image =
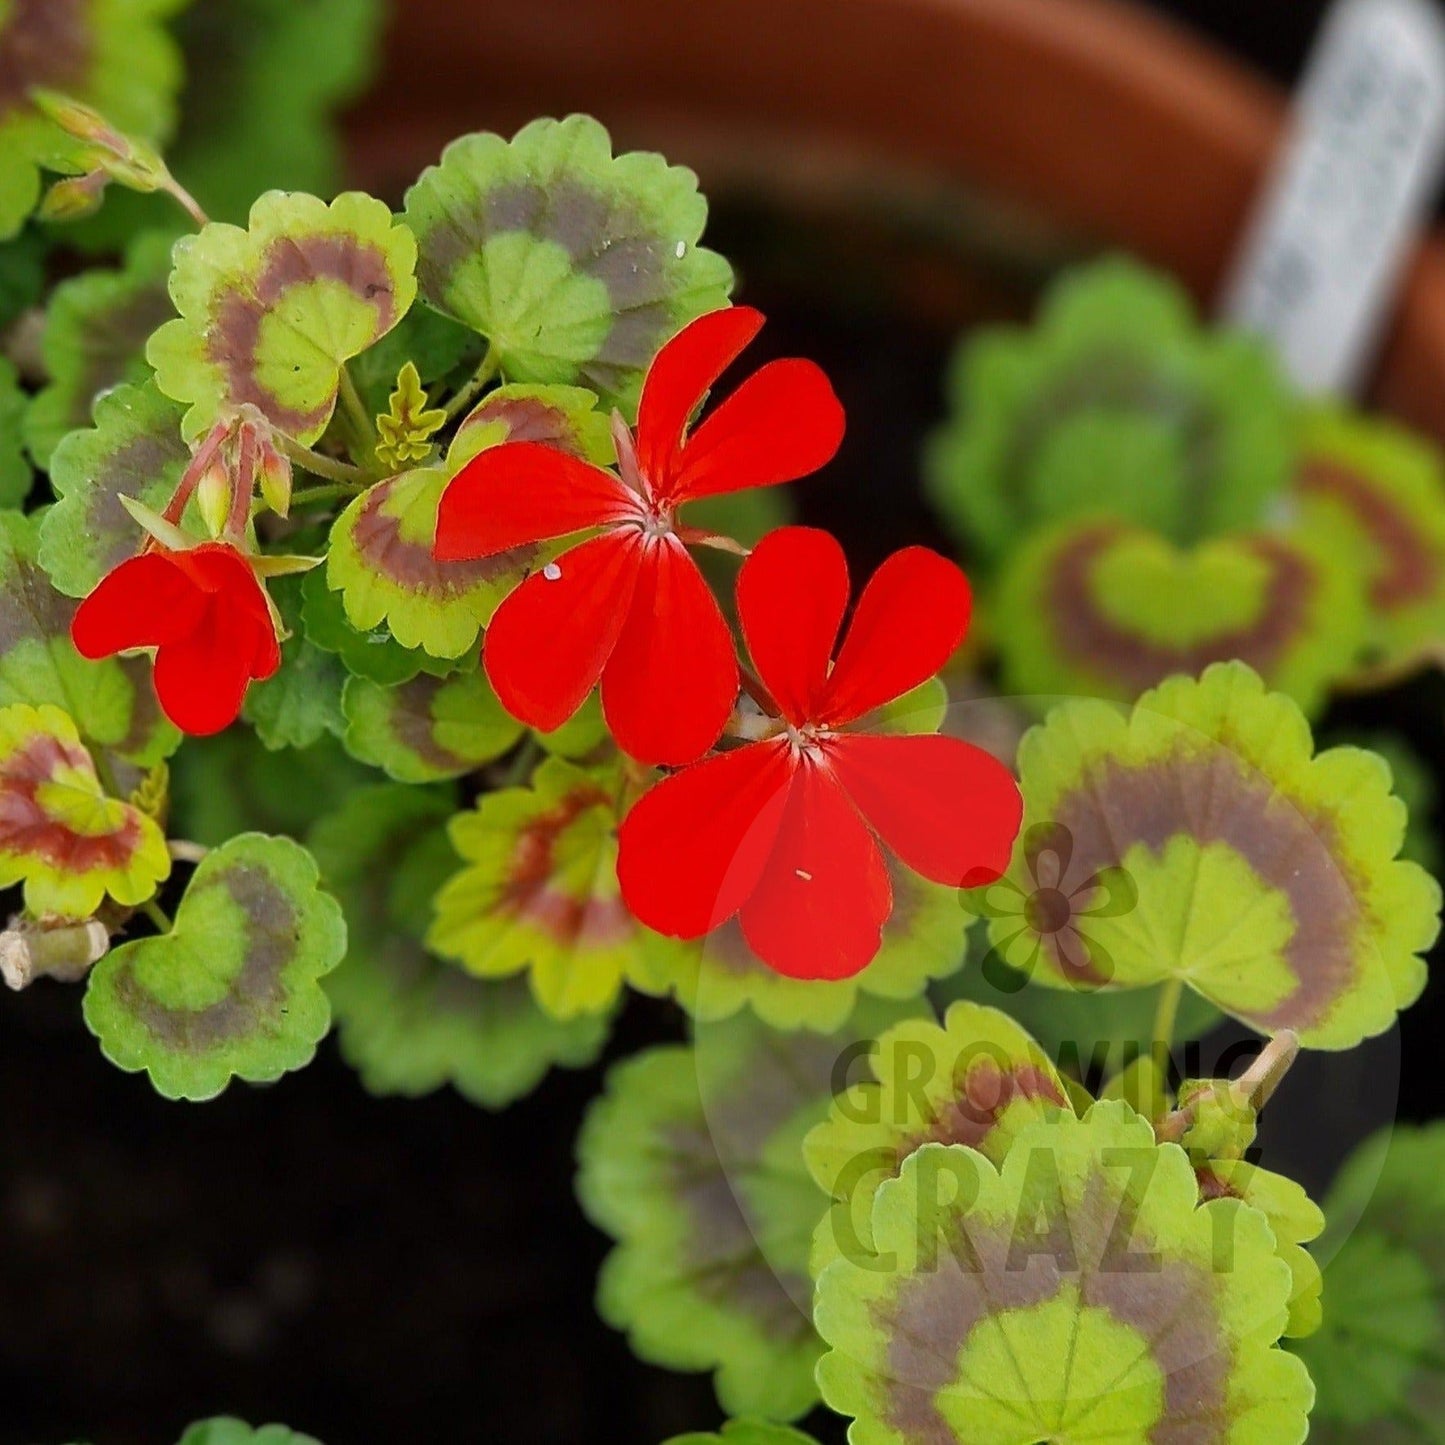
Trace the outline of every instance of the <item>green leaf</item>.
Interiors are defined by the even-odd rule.
[[[881,949],[867,967],[852,978],[834,981],[788,979],[762,963],[750,949],[734,921],[700,941],[688,942],[647,935],[633,985],[651,994],[672,994],[685,1011],[700,1023],[710,1023],[749,1009],[771,1027],[782,1030],[808,1029],[828,1033],[842,1026],[864,996],[903,1000],[919,997],[931,980],[946,976],[958,968],[964,956],[964,924],[955,889],[934,884],[905,869],[893,868],[894,909],[883,931]]]
[[[11,3],[0,12],[0,53],[7,57],[0,93],[0,240],[14,235],[40,199],[40,166],[52,164],[65,147],[65,136],[30,103],[29,92],[33,86],[60,91],[101,111],[116,128],[154,142],[168,134],[174,118],[174,98],[181,79],[180,56],[163,23],[185,0],[94,0],[82,5],[73,0],[45,0],[41,3]]]
[[[1321,531],[1238,534],[1211,539],[1187,551],[1127,521],[1087,521],[1046,532],[1023,545],[1005,564],[989,616],[1003,661],[1006,690],[1024,696],[1088,695],[1129,701],[1175,673],[1195,674],[1214,661],[1247,661],[1275,689],[1289,693],[1310,714],[1321,710],[1330,684],[1348,674],[1367,625],[1361,576],[1350,554]]]
[[[308,748],[326,735],[342,736],[347,728],[342,708],[343,688],[347,680],[345,670],[335,656],[314,646],[301,627],[302,577],[294,576],[273,580],[269,590],[289,632],[282,645],[282,666],[273,677],[248,689],[242,713],[268,749]]]
[[[187,404],[186,436],[194,438],[245,404],[254,406],[280,431],[308,445],[325,432],[336,404],[342,366],[396,326],[415,298],[415,241],[404,227],[394,223],[386,204],[356,191],[343,194],[328,206],[313,196],[270,191],[252,206],[248,230],[218,222],[176,243],[169,291],[180,316],[154,333],[146,350],[163,393]]]
[[[1301,428],[1300,453],[1294,476],[1294,496],[1304,515],[1334,530],[1342,548],[1350,548],[1367,578],[1369,610],[1364,661],[1373,666],[1388,665],[1425,654],[1445,637],[1445,474],[1438,449],[1387,421],[1364,417],[1336,408],[1318,408],[1308,414]]]
[[[1438,801],[1438,790],[1431,767],[1405,738],[1393,731],[1378,730],[1346,730],[1330,732],[1330,744],[1357,746],[1376,753],[1389,765],[1395,794],[1405,803],[1408,811],[1407,831],[1400,856],[1418,864],[1434,875],[1439,876],[1442,862],[1441,840],[1434,823]]]
[[[817,1445],[811,1438],[789,1427],[753,1420],[733,1420],[725,1423],[718,1434],[694,1433],[674,1438],[665,1445]]]
[[[281,1425],[268,1425],[254,1429],[236,1418],[222,1417],[194,1424],[187,1429],[178,1445],[321,1445],[312,1437],[296,1433]]]
[[[1093,1088],[1122,1070],[1139,1051],[1149,1049],[1163,985],[1126,991],[1064,990],[1043,985],[1008,964],[989,942],[987,928],[980,924],[970,931],[968,964],[933,987],[932,995],[941,1007],[962,999],[1003,1010],[1039,1041],[1061,1072]],[[1220,1022],[1221,1012],[1201,996],[1186,991],[1176,1021],[1174,1040],[1176,1047],[1204,1037]],[[1017,915],[1017,899],[1011,911]]]
[[[970,1146],[996,1165],[1002,1162],[1017,1135],[1037,1121],[1051,1119],[1070,1108],[1067,1090],[1044,1050],[1022,1029],[1002,1012],[967,1003],[953,1004],[941,1026],[930,1018],[908,1018],[881,1035],[867,1062],[872,1076],[853,1083],[833,1100],[829,1114],[804,1140],[804,1156],[813,1178],[834,1203],[817,1231],[812,1252],[815,1272],[840,1255],[857,1259],[870,1250],[873,1201],[883,1181],[896,1175],[906,1157],[928,1142]]]
[[[1292,456],[1292,405],[1285,383],[1263,343],[1240,335],[1200,330],[1187,295],[1176,283],[1122,258],[1110,258],[1065,276],[1051,292],[1033,329],[997,328],[974,333],[959,347],[948,383],[953,418],[932,440],[926,464],[931,495],[952,532],[991,563],[1036,529],[1090,514],[1127,519],[1181,544],[1260,521],[1271,497],[1285,488]]]
[[[1440,888],[1422,869],[1397,857],[1405,834],[1405,807],[1392,794],[1385,762],[1357,748],[1334,748],[1315,756],[1309,727],[1298,707],[1239,662],[1210,667],[1199,680],[1178,677],[1147,693],[1129,713],[1098,702],[1066,702],[1024,738],[1018,759],[1026,811],[1019,844],[1003,881],[975,895],[999,956],[1041,985],[1086,990],[1147,987],[1177,977],[1226,1012],[1264,1033],[1291,1027],[1307,1047],[1344,1050],[1383,1031],[1420,995],[1427,973],[1421,957],[1439,933]],[[1125,907],[1095,908],[1095,901],[1112,869],[1129,881]],[[1059,835],[1047,876],[1041,876],[1036,855],[1040,824]]]
[[[242,222],[254,197],[268,187],[331,196],[342,172],[341,141],[332,117],[341,104],[359,94],[372,72],[387,7],[373,0],[192,0],[177,27],[186,58],[187,77],[181,127],[170,160],[172,168],[213,218]],[[236,97],[265,96],[265,104],[236,104]]]
[[[328,736],[304,750],[269,750],[249,728],[234,728],[213,737],[190,739],[170,763],[172,834],[214,848],[241,832],[262,832],[304,839],[318,817],[338,808],[352,792],[374,783],[374,775],[344,754],[338,741]]]
[[[871,1221],[878,1257],[839,1257],[819,1277],[815,1314],[819,1331],[832,1348],[817,1368],[824,1401],[854,1421],[849,1434],[855,1445],[895,1445],[923,1439],[971,1445],[1093,1445],[1100,1441],[1194,1440],[1242,1445],[1301,1445],[1314,1392],[1301,1362],[1274,1346],[1285,1323],[1290,1280],[1264,1216],[1232,1199],[1196,1206],[1197,1188],[1186,1154],[1175,1145],[1156,1147],[1151,1126],[1121,1102],[1095,1104],[1082,1120],[1065,1111],[1024,1129],[998,1169],[984,1155],[958,1145],[925,1144],[878,1190]]]
[[[562,1024],[537,1007],[523,979],[492,981],[474,978],[428,954],[423,944],[433,895],[455,865],[444,827],[453,810],[449,799],[440,792],[381,784],[355,792],[338,812],[320,822],[310,838],[324,878],[342,902],[351,928],[347,959],[325,982],[336,1016],[341,1052],[373,1094],[418,1097],[450,1084],[473,1103],[496,1110],[531,1092],[551,1067],[575,1068],[590,1065],[605,1044],[609,1030],[606,1017],[587,1016]]]
[[[72,431],[57,445],[50,462],[50,479],[60,500],[46,512],[40,531],[40,562],[56,587],[67,596],[84,597],[114,568],[138,551],[146,534],[120,501],[122,497],[135,498],[153,511],[161,511],[173,494],[191,457],[180,431],[182,411],[149,381],[142,385],[122,385],[98,399],[93,429]],[[199,523],[193,505],[186,519],[199,536]]]
[[[621,899],[616,874],[619,780],[615,768],[584,769],[552,756],[541,763],[528,787],[509,787],[480,797],[474,810],[455,817],[448,831],[464,866],[439,890],[428,946],[482,978],[503,978],[526,973],[537,1002],[558,1020],[611,1011],[625,984],[641,974],[641,944],[646,931],[635,921]]]
[[[234,1076],[251,1083],[268,1083],[309,1063],[330,1025],[330,1008],[320,980],[342,961],[348,937],[339,904],[317,889],[318,871],[312,856],[292,840],[246,833],[206,855],[191,878],[170,933],[127,943],[104,957],[91,973],[84,1006],[86,1021],[108,1059],[127,1072],[146,1071],[157,1091],[170,1099],[205,1100],[220,1094]]]
[[[456,433],[444,464],[413,469],[383,482],[356,498],[333,526],[327,572],[327,585],[343,594],[346,617],[354,628],[367,634],[384,624],[401,645],[442,658],[455,658],[467,653],[503,598],[550,553],[539,547],[524,547],[474,561],[438,562],[432,555],[441,493],[464,464],[485,449],[509,441],[534,441],[601,464],[613,458],[607,420],[596,411],[596,396],[576,387],[507,386],[494,391],[467,416]]]
[[[487,336],[509,381],[581,384],[629,413],[637,403],[643,373],[663,343],[696,316],[726,306],[733,276],[724,258],[698,246],[707,215],[694,173],[646,152],[613,157],[607,130],[589,117],[575,115],[563,120],[535,120],[509,142],[491,133],[466,136],[448,146],[439,165],[426,170],[407,196],[406,220],[418,238],[420,291],[427,302]]]
[[[120,270],[91,269],[57,286],[46,307],[42,354],[49,380],[36,397],[25,419],[25,443],[39,464],[48,468],[56,447],[68,433],[90,426],[95,399],[123,383],[141,384],[151,376],[144,349],[151,334],[175,313],[166,288],[173,238],[167,233],[145,232],[128,247],[124,265]]]
[[[484,355],[484,344],[472,330],[418,301],[391,332],[351,362],[348,368],[364,404],[373,416],[384,412],[400,372],[408,362],[416,366],[422,385],[430,388],[461,373],[474,371]]]
[[[90,918],[107,895],[125,907],[150,900],[171,870],[165,836],[152,818],[129,803],[107,796],[90,753],[83,747],[72,719],[57,707],[16,705],[0,708],[0,889],[24,881],[25,906],[31,914]]]
[[[520,739],[525,729],[502,708],[484,674],[477,670],[443,679],[424,675],[391,687],[354,677],[346,683],[341,703],[346,724],[344,743],[352,757],[381,769],[397,782],[420,783],[460,777],[503,755]]]
[[[31,228],[8,240],[0,242],[0,328],[7,329],[27,311],[39,303],[46,287],[46,242],[38,228]]]
[[[24,504],[32,488],[33,472],[22,445],[22,435],[26,419],[32,409],[31,400],[21,388],[15,366],[7,359],[0,357],[0,508],[18,507]]]
[[[1319,1397],[1311,1443],[1347,1445],[1364,1438],[1382,1445],[1438,1445],[1445,1440],[1445,1254],[1439,1223],[1445,1208],[1445,1124],[1418,1127],[1400,1124],[1384,1129],[1357,1148],[1341,1168],[1324,1205],[1330,1223],[1320,1248],[1325,1260],[1325,1315],[1322,1330],[1296,1347],[1317,1382]]]
[[[149,664],[143,660],[91,662],[81,658],[70,641],[69,630],[76,603],[57,592],[38,563],[38,516],[0,512],[0,707],[14,703],[53,704],[72,716],[84,741],[108,749],[145,768],[163,759],[179,745],[180,735],[161,713],[149,680]]]
[[[863,1042],[902,1012],[875,1003],[835,1035],[778,1035],[748,1018],[708,1027],[693,1046],[657,1047],[612,1068],[604,1095],[590,1110],[579,1140],[578,1194],[590,1219],[619,1243],[602,1267],[597,1308],[612,1327],[627,1331],[632,1350],[647,1362],[681,1370],[715,1370],[714,1383],[724,1410],[775,1420],[796,1419],[818,1399],[812,1372],[821,1348],[810,1319],[809,1239],[827,1203],[802,1164],[800,1139],[827,1110],[833,1080]]]
[[[359,631],[348,621],[342,595],[330,589],[324,568],[319,568],[303,577],[301,619],[308,641],[325,652],[335,653],[350,674],[387,686],[409,681],[423,671],[443,677],[467,665],[462,659],[435,659],[422,650],[402,647],[386,629]]]

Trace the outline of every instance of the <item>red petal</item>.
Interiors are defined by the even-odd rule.
[[[965,637],[971,610],[971,596],[967,579],[957,566],[930,549],[912,546],[895,553],[882,563],[861,594],[824,694],[817,722],[847,723],[896,698],[938,673]]]
[[[892,910],[891,884],[879,850],[863,819],[825,766],[810,762],[799,768],[786,813],[760,882],[741,909],[742,932],[755,953],[775,971],[795,978],[834,979],[852,976],[866,967],[881,946],[881,930]]]
[[[844,551],[832,535],[819,529],[786,526],[765,536],[741,567],[737,583],[737,607],[749,652],[758,674],[789,721],[799,726],[812,719],[825,683],[836,638],[848,600],[848,571]]]
[[[993,881],[1006,869],[1021,820],[1022,804],[1018,786],[1007,768],[987,752],[960,740],[942,736],[842,735],[829,740],[825,748],[835,776],[885,843],[908,866],[931,880],[954,887]]]
[[[835,457],[845,433],[844,411],[824,372],[809,360],[785,359],[770,363],[751,376],[694,431],[683,447],[680,466],[669,492],[678,501],[782,483],[812,474]]]
[[[662,348],[646,375],[638,415],[637,440],[639,466],[658,495],[671,495],[670,483],[688,420],[716,381],[757,335],[765,320],[754,308],[735,306],[707,314],[691,322]]]
[[[222,731],[238,718],[249,680],[256,642],[249,620],[227,613],[224,606],[212,604],[199,624],[182,640],[162,645],[157,654],[154,672],[155,690],[165,713],[182,731],[195,736],[206,736]]]
[[[786,739],[776,739],[731,751],[682,771],[653,788],[631,810],[620,827],[617,871],[623,898],[631,912],[645,925],[672,937],[700,937],[736,914],[756,885],[777,835],[795,768],[795,754]]]
[[[514,442],[488,449],[466,464],[444,491],[439,508],[434,554],[438,561],[472,560],[640,515],[638,498],[616,476],[557,449],[537,443]]]
[[[738,694],[738,672],[732,636],[717,603],[692,557],[676,537],[663,537],[644,544],[643,558],[627,619],[601,680],[604,715],[620,748],[642,762],[672,766],[693,762],[717,742]]]
[[[123,562],[105,577],[77,609],[71,625],[72,641],[82,656],[94,660],[128,649],[158,646],[181,639],[197,625],[205,606],[204,594],[167,552],[148,552]]]
[[[609,531],[564,553],[549,568],[535,572],[503,601],[487,630],[482,651],[486,672],[499,699],[513,716],[539,730],[552,731],[570,718],[597,682],[617,642],[631,603],[642,556],[642,534],[632,529]]]

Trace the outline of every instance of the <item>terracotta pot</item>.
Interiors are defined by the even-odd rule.
[[[797,197],[846,187],[875,198],[917,186],[967,187],[1093,243],[1122,246],[1179,274],[1206,304],[1212,298],[1284,123],[1284,98],[1274,87],[1190,34],[1118,0],[505,0],[480,7],[453,0],[399,0],[379,85],[349,121],[358,178],[382,190],[398,190],[456,134],[481,127],[508,131],[533,116],[585,110],[603,119],[621,143],[654,147],[697,168],[709,190],[742,183]],[[1376,399],[1382,407],[1445,439],[1445,243],[1433,239],[1420,249],[1379,370]]]

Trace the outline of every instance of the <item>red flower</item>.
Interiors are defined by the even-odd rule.
[[[266,593],[245,554],[229,544],[212,541],[184,551],[155,547],[116,566],[81,604],[72,620],[71,637],[81,656],[94,660],[132,649],[156,648],[154,683],[163,711],[185,733],[202,736],[221,731],[237,719],[249,681],[270,678],[281,663],[277,634]]]
[[[620,748],[646,762],[677,765],[697,759],[717,741],[737,697],[738,675],[732,638],[715,599],[686,547],[710,538],[678,523],[678,508],[699,498],[790,481],[815,471],[835,455],[844,431],[843,411],[821,369],[802,359],[776,360],[757,371],[689,435],[686,424],[705,394],[760,330],[764,318],[753,309],[738,307],[704,315],[664,346],[645,379],[636,437],[616,426],[621,477],[547,446],[518,441],[485,451],[463,469],[443,494],[434,553],[440,561],[470,560],[596,528],[601,531],[528,578],[498,608],[487,631],[483,654],[486,671],[499,698],[513,715],[537,729],[551,730],[566,722],[601,678],[603,713]]]
[[[752,950],[779,973],[802,978],[836,978],[854,975],[871,961],[892,908],[891,884],[877,843],[883,842],[908,866],[937,883],[971,886],[996,879],[1006,866],[1022,815],[1019,791],[1007,769],[984,751],[952,737],[850,733],[841,730],[936,674],[964,637],[970,612],[969,584],[957,567],[926,548],[907,548],[886,560],[862,593],[835,662],[831,662],[849,594],[843,551],[831,535],[807,528],[785,528],[765,538],[742,568],[737,589],[738,610],[751,657],[781,719],[777,735],[706,760],[662,782],[638,802],[621,825],[618,871],[624,901],[642,922],[669,936],[699,937],[736,914]]]

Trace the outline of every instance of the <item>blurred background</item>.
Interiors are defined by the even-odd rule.
[[[628,0],[520,0],[518,6],[403,0],[375,44],[329,34],[330,0],[196,0],[176,18],[193,64],[187,109],[194,185],[236,195],[276,184],[320,187],[332,155],[309,114],[245,152],[225,145],[273,103],[258,56],[302,15],[315,22],[288,46],[357,48],[341,129],[347,178],[393,200],[451,135],[576,108],[600,115],[621,145],[654,147],[699,169],[713,205],[709,242],[737,263],[746,299],[770,314],[765,350],[813,356],[829,370],[850,411],[850,440],[824,494],[801,488],[801,514],[840,530],[860,571],[900,544],[938,537],[916,487],[919,441],[942,413],[941,375],[955,337],[977,322],[1026,315],[1042,283],[1062,265],[1105,244],[1129,244],[1182,275],[1207,302],[1279,132],[1284,88],[1300,73],[1324,0],[1155,0],[1130,6],[1055,0]],[[718,1421],[711,1383],[647,1368],[595,1316],[591,1294],[607,1242],[584,1223],[572,1197],[574,1130],[601,1073],[555,1074],[528,1101],[488,1118],[449,1092],[418,1101],[369,1099],[327,1044],[317,1065],[266,1091],[237,1087],[204,1108],[167,1104],[102,1061],[67,990],[41,986],[0,1005],[0,1445],[136,1445],[174,1440],[186,1421],[222,1412],[285,1421],[334,1445],[442,1439],[544,1445],[655,1441]],[[1398,327],[1381,392],[1387,404],[1440,432],[1445,328]],[[1359,1133],[1392,1103],[1400,1042],[1391,1037],[1334,1062],[1327,1105],[1332,1128]],[[1442,1019],[1429,999],[1406,1016],[1402,1114],[1423,1118],[1441,1109],[1427,1065]],[[631,1008],[608,1058],[680,1031],[666,1007]],[[1427,681],[1390,706],[1431,747],[1445,698]],[[276,831],[305,824],[258,786],[253,800]],[[821,1440],[842,1439],[836,1420],[819,1426]],[[1369,725],[1367,707],[1333,721]]]

